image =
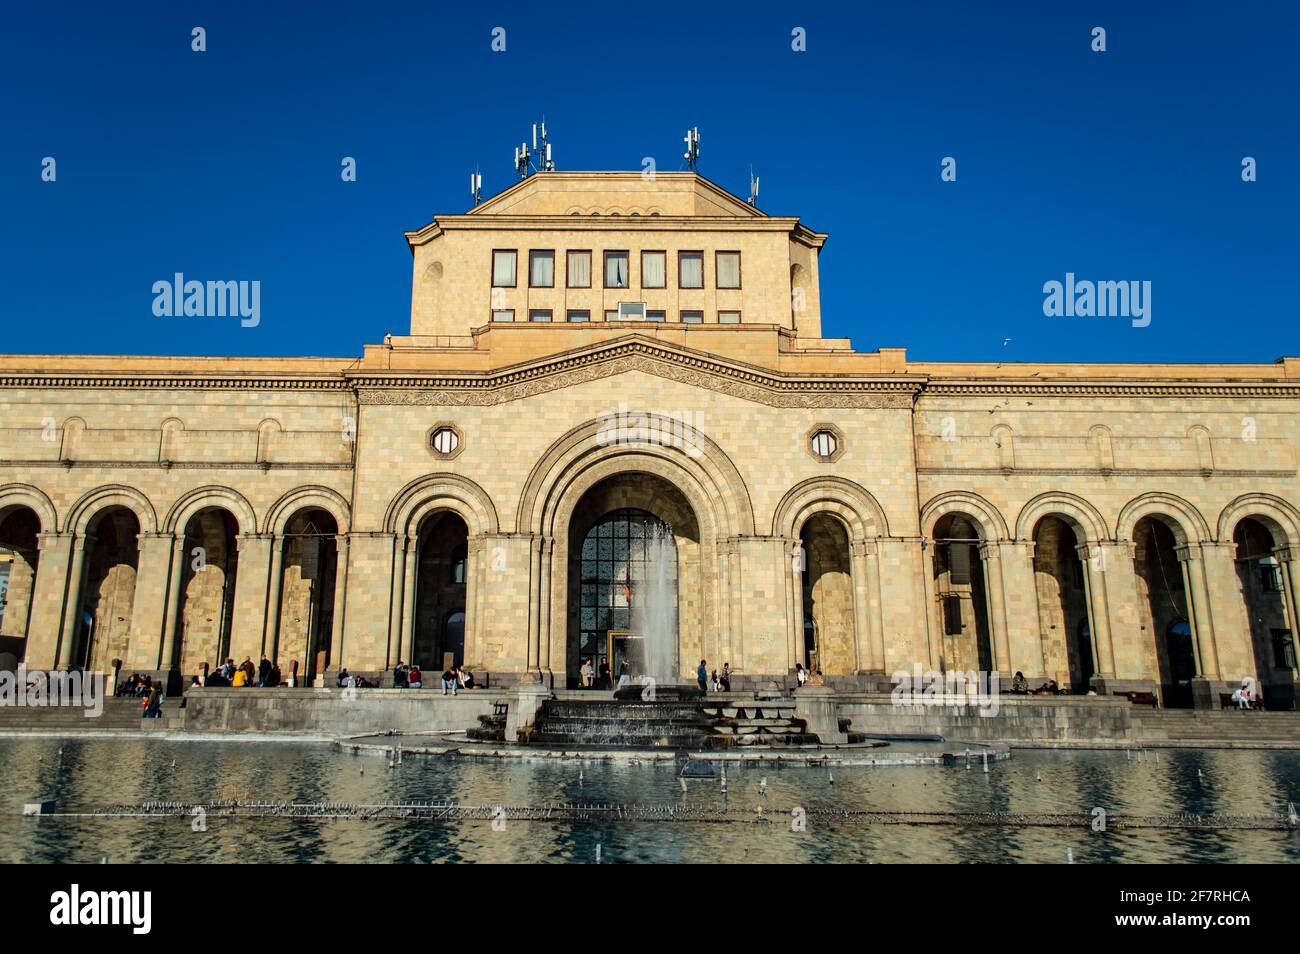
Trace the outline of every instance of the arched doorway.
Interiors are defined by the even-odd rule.
[[[1296,660],[1293,624],[1289,618],[1281,565],[1275,553],[1277,542],[1273,532],[1263,521],[1248,517],[1238,522],[1233,534],[1237,575],[1248,619],[1256,671],[1260,680],[1265,708],[1272,710],[1290,710],[1295,705],[1295,674]]]
[[[1058,516],[1044,516],[1034,527],[1034,570],[1044,671],[1043,675],[1078,694],[1086,694],[1096,669],[1088,624],[1088,598],[1085,585],[1084,567],[1078,551],[1078,538],[1070,523]]]
[[[300,680],[305,678],[308,683],[324,673],[330,662],[337,566],[337,523],[333,515],[324,509],[312,507],[298,511],[286,523],[281,537],[282,563],[278,620],[275,645],[269,654],[287,679],[296,661]]]
[[[75,666],[98,672],[111,672],[113,659],[127,660],[138,564],[140,524],[136,514],[127,507],[111,506],[97,513],[87,525],[88,547],[85,559],[85,580],[80,590],[80,605],[76,619],[76,646],[71,658]]]
[[[981,550],[982,540],[978,526],[973,518],[961,513],[949,513],[940,518],[933,531],[933,571],[940,631],[943,635],[941,666],[946,669],[988,672],[993,670],[991,630]]]
[[[185,529],[180,604],[177,620],[180,631],[179,671],[185,679],[198,673],[204,662],[215,668],[229,653],[238,563],[237,539],[238,522],[230,512],[220,507],[207,507],[197,512],[187,521]]]
[[[807,520],[800,531],[804,644],[801,662],[810,671],[834,674],[852,674],[857,667],[851,562],[848,531],[839,520],[827,513],[817,513]]]
[[[1192,680],[1197,674],[1195,648],[1182,565],[1177,556],[1177,539],[1172,520],[1159,516],[1146,516],[1134,526],[1135,562],[1142,628],[1150,635],[1148,639],[1150,670],[1158,677],[1163,705],[1168,708],[1183,708],[1192,706]]]
[[[416,610],[414,639],[410,662],[426,670],[442,672],[448,657],[457,665],[464,663],[464,619],[468,594],[467,570],[468,526],[460,515],[451,511],[440,511],[429,515],[421,522],[417,543],[418,562],[415,603]],[[459,639],[453,644],[448,641],[453,634],[448,625],[451,617],[460,614]]]
[[[15,665],[24,659],[39,559],[38,535],[42,530],[39,515],[29,507],[16,505],[0,510],[0,654]]]
[[[566,684],[577,688],[583,663],[589,660],[598,673],[604,660],[616,677],[620,661],[627,658],[630,676],[650,675],[658,679],[680,679],[700,659],[702,602],[699,531],[693,511],[682,493],[668,481],[648,473],[620,474],[595,484],[581,499],[570,523],[568,586],[569,599]]]

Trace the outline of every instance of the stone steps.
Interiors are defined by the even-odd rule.
[[[79,731],[112,729],[119,730],[162,728],[164,720],[146,720],[141,717],[141,700],[133,698],[112,698],[104,700],[103,710],[99,716],[87,718],[84,708],[67,706],[49,707],[22,707],[10,706],[0,707],[0,730],[38,730],[42,731],[75,730]],[[169,707],[164,703],[164,713]]]

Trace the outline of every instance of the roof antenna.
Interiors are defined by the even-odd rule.
[[[470,180],[471,188],[471,195],[474,201],[475,208],[481,203],[482,179],[481,174],[477,171],[471,174]]]
[[[515,149],[515,170],[518,177],[522,180],[536,172],[547,172],[556,170],[552,155],[552,148],[548,136],[544,118],[540,125],[540,143],[539,139],[539,123],[532,124],[532,143],[531,152],[526,141]]]
[[[694,127],[688,131],[684,139],[687,147],[684,156],[690,171],[696,172],[699,156],[699,146],[700,138],[698,127]]]
[[[748,202],[751,206],[756,206],[756,201],[759,194],[759,177],[755,176],[751,164],[750,173],[750,192]]]

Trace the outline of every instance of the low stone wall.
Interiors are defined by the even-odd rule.
[[[398,730],[404,732],[457,731],[478,726],[478,716],[492,714],[494,702],[508,700],[510,694],[487,690],[466,690],[453,697],[432,689],[358,689],[350,700],[338,689],[195,688],[186,693],[183,726],[184,731],[209,732],[252,732],[316,734],[336,737]]]
[[[1122,742],[1134,738],[1132,706],[1127,700],[1101,697],[999,697],[996,714],[980,715],[978,709],[922,706],[895,706],[887,694],[843,694],[838,699],[839,716],[851,720],[851,731],[885,735],[939,735],[954,741],[1059,742]]]

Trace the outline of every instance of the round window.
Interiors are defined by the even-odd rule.
[[[460,438],[454,429],[449,427],[442,427],[434,431],[431,438],[432,447],[438,454],[449,455],[458,448]]]
[[[829,430],[822,430],[815,433],[812,438],[811,445],[812,450],[815,455],[822,458],[832,457],[838,449],[838,441],[835,435]]]

